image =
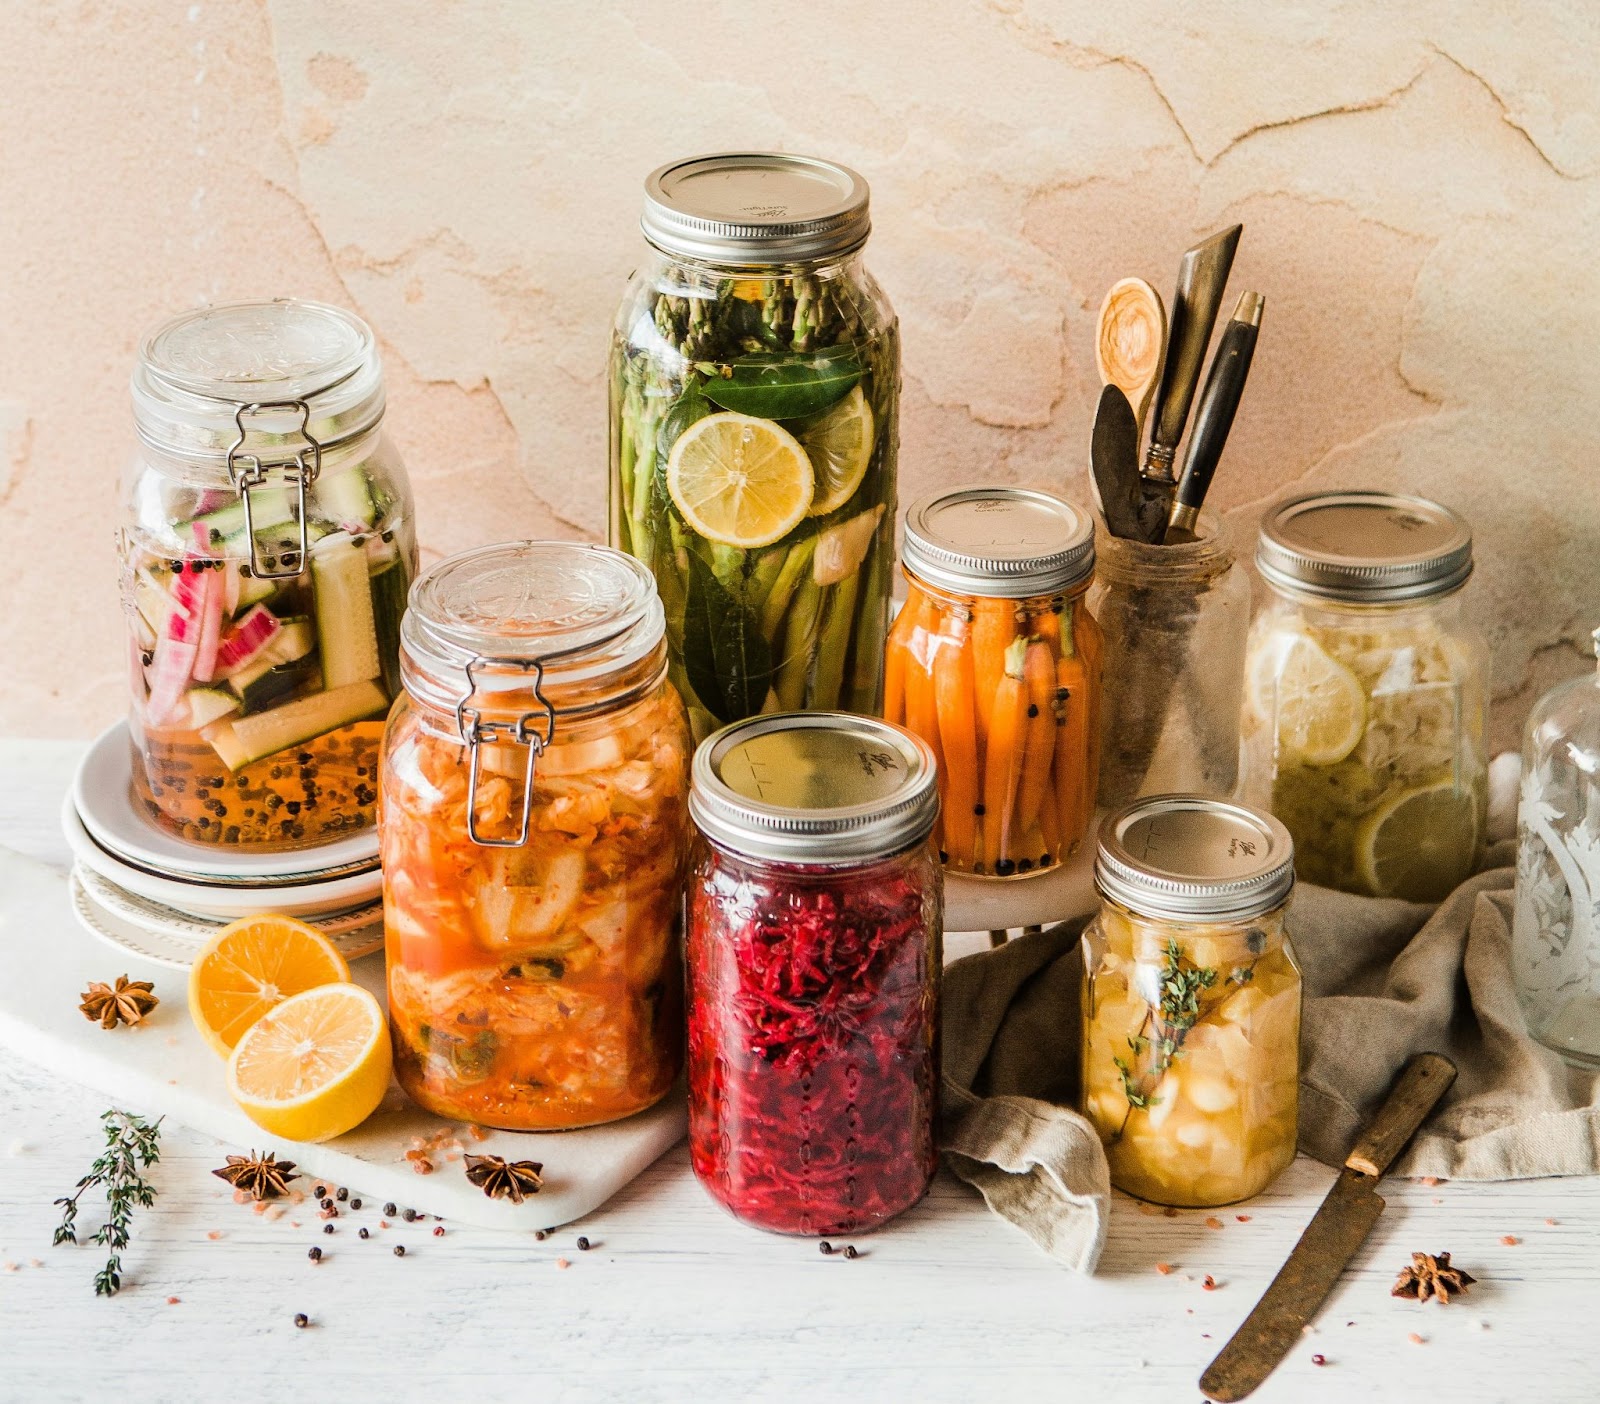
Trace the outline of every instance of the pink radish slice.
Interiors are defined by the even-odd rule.
[[[158,640],[153,665],[148,675],[151,681],[150,690],[146,703],[146,721],[153,726],[163,726],[172,720],[189,682],[198,651],[196,643],[182,641],[169,636]]]
[[[217,571],[207,571],[202,577],[202,589],[204,593],[204,602],[201,614],[197,656],[194,663],[193,676],[196,682],[208,683],[214,679],[220,641],[224,585]]]
[[[261,604],[256,604],[243,616],[220,642],[215,661],[215,677],[228,677],[253,661],[280,631],[281,626],[277,618]]]
[[[199,494],[192,515],[198,517],[214,512],[231,502],[237,500],[237,494],[228,489],[206,489]],[[196,526],[203,531],[203,525],[197,522]]]

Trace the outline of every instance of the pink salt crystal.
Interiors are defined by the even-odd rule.
[[[221,1239],[225,1236],[221,1230],[214,1229],[209,1231],[206,1236],[209,1240],[216,1241]]]
[[[179,1304],[181,1299],[176,1296],[169,1296],[166,1300],[167,1305],[172,1305]]]
[[[1517,1246],[1521,1241],[1517,1236],[1508,1234],[1503,1236],[1500,1241],[1502,1245],[1509,1246]]]
[[[1409,1342],[1416,1345],[1420,1345],[1425,1343],[1425,1338],[1418,1333],[1413,1332],[1408,1335]]]
[[[568,1269],[571,1265],[570,1261],[563,1257],[556,1260],[556,1265],[558,1269]]]

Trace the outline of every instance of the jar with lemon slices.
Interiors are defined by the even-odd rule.
[[[696,736],[759,712],[811,708],[875,712],[879,706],[893,564],[899,347],[895,314],[860,258],[869,229],[867,185],[857,173],[828,162],[788,155],[733,153],[674,162],[648,177],[643,228],[650,255],[629,283],[614,329],[610,362],[610,540],[649,567],[666,608],[673,680],[688,704]]]
[[[1272,510],[1262,524],[1255,562],[1272,595],[1253,623],[1248,657],[1243,722],[1246,795],[1278,816],[1293,835],[1300,878],[1353,892],[1418,901],[1439,901],[1475,870],[1484,844],[1487,803],[1487,646],[1462,614],[1460,593],[1473,569],[1471,529],[1455,512],[1425,499],[1382,492],[1348,491],[1297,496]]]

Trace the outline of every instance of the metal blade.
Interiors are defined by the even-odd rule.
[[[1256,1389],[1293,1347],[1336,1284],[1342,1272],[1367,1237],[1386,1205],[1376,1191],[1377,1179],[1344,1168],[1282,1268],[1247,1318],[1201,1377],[1200,1388],[1208,1398],[1228,1404],[1243,1399]]]

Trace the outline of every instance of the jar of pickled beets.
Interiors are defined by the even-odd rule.
[[[1292,840],[1279,820],[1253,809],[1197,795],[1150,796],[1107,817],[1100,830],[1095,874],[1103,905],[1084,935],[1083,1107],[1105,1144],[1114,1186],[1164,1205],[1209,1208],[1257,1195],[1293,1158],[1296,1150],[1301,976],[1284,926],[1294,878]]]
[[[698,829],[688,894],[690,1149],[695,1173],[713,1196],[739,1220],[773,1232],[808,1235],[866,1232],[916,1204],[930,1184],[937,1163],[938,1010],[942,939],[942,874],[930,837],[939,806],[934,758],[925,742],[885,722],[837,713],[765,715],[732,725],[703,741],[695,756],[689,809]]]

